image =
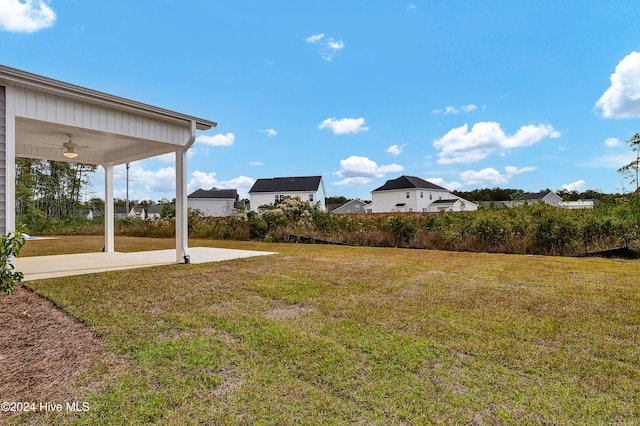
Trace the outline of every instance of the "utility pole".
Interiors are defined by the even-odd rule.
[[[126,164],[126,208],[125,206],[126,211],[125,213],[126,217],[128,217],[130,209],[129,208],[129,172],[130,164],[128,161]]]

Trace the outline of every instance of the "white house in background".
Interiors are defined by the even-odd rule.
[[[272,204],[279,202],[286,198],[298,198],[302,201],[309,201],[314,204],[319,202],[321,209],[325,209],[325,202],[326,192],[322,176],[303,176],[301,177],[282,177],[258,179],[251,188],[249,192],[251,210],[257,211],[260,206]]]
[[[587,200],[566,201],[562,201],[558,204],[562,207],[569,209],[593,209],[595,205],[595,200],[591,199],[585,199]]]
[[[235,204],[238,200],[238,194],[236,189],[219,189],[215,187],[209,190],[199,189],[188,195],[187,200],[187,204],[189,208],[195,209],[199,210],[207,216],[220,217],[230,216],[234,214]]]
[[[372,196],[371,212],[375,213],[390,212],[429,212],[452,211],[470,211],[478,209],[478,205],[470,201],[461,198],[453,194],[449,190],[417,177],[404,175],[396,179],[388,180],[385,184],[371,192]]]
[[[115,210],[115,218],[118,219],[125,219],[127,216],[127,212],[126,207],[116,207]]]
[[[163,208],[163,204],[152,204],[147,210],[147,218],[150,219],[156,219],[161,217],[162,210]]]
[[[146,218],[146,212],[144,208],[140,206],[135,206],[130,209],[128,216],[131,217],[135,218],[144,219]]]
[[[357,198],[350,201],[332,210],[332,213],[339,214],[366,213],[368,208],[369,204]]]
[[[534,193],[528,192],[524,193],[516,199],[512,201],[511,205],[520,205],[525,203],[530,204],[540,202],[544,202],[551,205],[556,206],[560,206],[560,203],[563,201],[561,197],[554,192],[550,190],[547,190]]]

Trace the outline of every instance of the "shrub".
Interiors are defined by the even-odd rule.
[[[25,242],[25,237],[20,232],[0,237],[0,292],[11,293],[14,289],[16,284],[19,284],[22,280],[24,276],[23,272],[16,271],[13,262],[14,258],[19,254],[20,250]]]
[[[398,215],[387,218],[383,225],[383,229],[393,235],[395,239],[396,248],[404,243],[408,245],[416,235],[419,228],[416,222],[411,217],[404,215]]]

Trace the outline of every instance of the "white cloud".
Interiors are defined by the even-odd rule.
[[[608,148],[614,148],[620,145],[621,143],[619,139],[615,138],[607,138],[605,141],[605,146]]]
[[[14,32],[32,33],[52,26],[56,20],[56,13],[48,6],[48,2],[43,0],[0,0],[0,29],[7,31]]]
[[[490,186],[497,186],[506,184],[515,175],[533,171],[536,170],[536,167],[524,167],[520,168],[513,166],[505,166],[505,173],[502,173],[491,167],[480,170],[481,171],[469,170],[460,174],[461,178],[464,182],[464,185],[477,185],[485,187]]]
[[[245,176],[239,176],[239,177],[224,181],[220,181],[220,185],[224,188],[233,189],[237,189],[240,198],[247,198],[249,197],[248,193],[251,188],[255,182],[255,179]]]
[[[321,122],[317,128],[322,129],[328,128],[332,130],[334,134],[343,134],[358,133],[363,131],[367,131],[370,129],[364,125],[365,119],[361,117],[359,118],[344,118],[339,120],[335,118],[328,118]]]
[[[249,163],[249,165],[254,166],[260,166],[265,165],[260,161],[253,161]]]
[[[227,133],[225,134],[217,134],[213,136],[207,135],[201,135],[196,138],[196,142],[205,144],[213,146],[229,146],[233,145],[236,136],[232,133]]]
[[[509,177],[510,176],[511,176],[524,173],[527,172],[534,171],[538,168],[529,166],[527,167],[519,168],[512,166],[507,166],[505,167],[505,171]]]
[[[442,178],[426,178],[427,181],[447,189],[450,190],[456,190],[463,186],[464,184],[455,181],[449,182],[446,181]]]
[[[459,109],[453,106],[449,105],[444,107],[444,109],[433,109],[432,112],[434,114],[441,114],[445,115],[452,114],[460,114],[460,109],[463,111],[467,113],[469,113],[477,109],[477,106],[474,104],[467,104],[469,105],[464,105],[460,107],[461,108]]]
[[[129,174],[129,186],[130,190],[141,191],[136,187],[141,186],[145,193],[175,193],[175,188],[176,172],[174,167],[165,167],[154,171],[145,169],[143,161],[130,163]],[[114,166],[114,181],[126,182],[126,165]],[[130,194],[130,199],[134,198]]]
[[[562,187],[563,190],[572,191],[581,191],[584,187],[586,183],[584,180],[580,179],[580,180],[567,184],[563,184]]]
[[[601,109],[603,118],[633,118],[640,117],[640,52],[634,51],[621,60],[610,77],[611,85],[604,93],[596,103],[596,108]]]
[[[340,40],[336,40],[333,38],[325,38],[325,33],[320,33],[305,38],[306,42],[313,44],[319,44],[321,57],[325,60],[331,62],[337,51],[342,50],[345,46],[344,41]],[[321,41],[321,43],[317,43]]]
[[[410,4],[407,8],[408,10],[412,10],[416,9],[416,8],[415,4]]]
[[[486,168],[479,171],[471,170],[466,171],[461,174],[461,178],[464,180],[465,184],[472,185],[477,185],[486,186],[493,185],[493,186],[506,184],[509,180],[507,176],[501,173],[497,170],[490,167],[491,168]]]
[[[368,183],[374,177],[383,177],[386,173],[400,172],[404,170],[402,166],[397,164],[385,165],[380,165],[366,157],[356,156],[351,156],[348,158],[340,161],[340,171],[333,173],[345,179],[342,184],[350,183]]]
[[[327,43],[327,47],[331,50],[335,51],[343,49],[345,45],[343,41],[341,40],[328,39]]]
[[[385,152],[386,152],[394,156],[397,156],[402,153],[404,146],[407,146],[405,145],[400,145],[394,144],[386,149]]]
[[[269,129],[263,129],[258,131],[265,134],[269,137],[272,137],[277,135],[278,134],[276,130],[271,128],[267,128]]]
[[[217,186],[218,182],[216,178],[216,173],[214,172],[207,173],[197,170],[191,173],[191,177],[187,185],[187,189],[189,193],[190,193],[198,189],[204,189],[208,190],[216,186]]]
[[[248,191],[255,182],[253,178],[242,176],[228,180],[219,181],[216,177],[216,173],[214,172],[207,173],[196,170],[191,175],[191,177],[187,186],[189,194],[190,193],[200,188],[205,189],[210,189],[214,187],[225,189],[236,189],[238,192],[241,198],[248,198]]]
[[[481,160],[485,158],[495,151],[533,145],[546,137],[557,138],[560,134],[550,125],[534,125],[522,126],[514,135],[508,136],[497,122],[480,122],[475,124],[469,132],[467,124],[451,130],[441,138],[433,142],[433,146],[440,150],[438,163],[442,164],[461,163],[469,163]]]
[[[308,37],[307,36],[306,41],[310,43],[315,43],[323,38],[324,38],[325,34],[324,33],[320,33]]]
[[[349,177],[351,178],[346,178],[340,181],[334,182],[333,185],[362,185],[369,184],[372,180],[371,178],[361,177]]]

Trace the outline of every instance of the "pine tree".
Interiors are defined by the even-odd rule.
[[[635,133],[627,142],[631,148],[636,154],[636,159],[632,161],[628,164],[618,169],[618,173],[620,173],[626,178],[630,180],[631,184],[635,184],[637,192],[639,185],[640,157],[640,133]]]

